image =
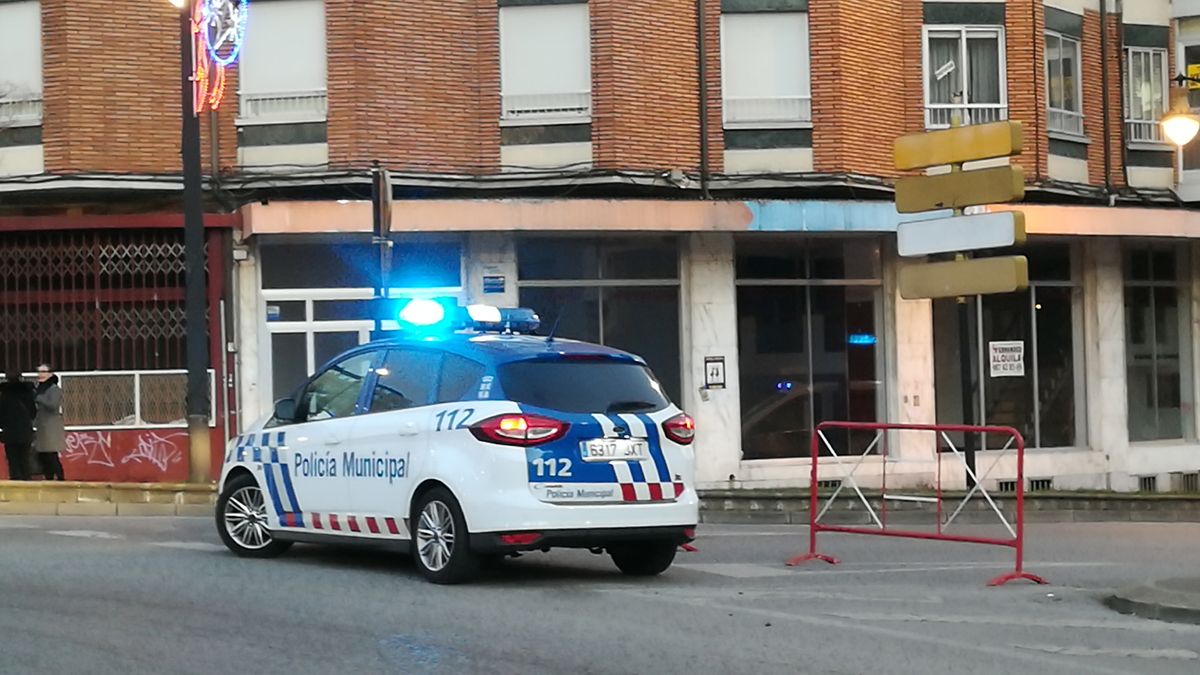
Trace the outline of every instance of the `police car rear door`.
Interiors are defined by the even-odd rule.
[[[346,481],[349,486],[352,509],[362,522],[363,533],[387,537],[408,537],[405,521],[413,485],[413,466],[420,463],[428,447],[432,411],[429,405],[434,401],[442,355],[438,350],[410,347],[389,348],[377,372],[366,413],[358,419]]]

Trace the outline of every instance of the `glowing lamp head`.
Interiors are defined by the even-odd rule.
[[[467,306],[467,312],[471,321],[480,324],[498,324],[502,322],[502,317],[500,309],[489,305],[475,304]]]
[[[417,327],[428,327],[433,326],[443,321],[445,317],[445,308],[439,303],[433,300],[423,299],[412,299],[400,311],[398,317],[401,323]]]
[[[1162,118],[1161,125],[1164,133],[1169,140],[1176,145],[1181,147],[1186,145],[1192,141],[1200,130],[1200,116],[1189,113],[1173,113]]]
[[[1171,104],[1169,113],[1163,117],[1160,123],[1164,135],[1177,146],[1182,147],[1191,142],[1200,130],[1200,116],[1192,114],[1187,87],[1174,87],[1170,93]]]

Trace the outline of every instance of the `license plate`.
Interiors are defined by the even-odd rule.
[[[586,462],[604,462],[624,460],[638,461],[648,458],[648,444],[646,440],[628,439],[595,439],[582,442],[581,447],[582,459]]]

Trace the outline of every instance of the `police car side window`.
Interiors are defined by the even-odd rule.
[[[370,412],[382,412],[405,409],[429,404],[440,365],[441,354],[422,350],[394,349],[388,351],[385,357],[383,366],[377,370],[378,378],[372,396]]]
[[[335,364],[323,372],[306,386],[297,406],[298,415],[304,421],[315,421],[349,416],[353,414],[365,379],[377,355],[376,351],[351,357]]]
[[[462,400],[465,395],[478,387],[480,379],[485,371],[484,366],[471,360],[452,354],[445,354],[443,359],[437,399],[438,403],[456,402]]]

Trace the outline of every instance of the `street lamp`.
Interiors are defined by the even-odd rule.
[[[185,259],[185,312],[187,385],[186,406],[189,441],[189,481],[196,483],[209,482],[210,467],[208,347],[206,310],[205,246],[204,235],[199,121],[194,103],[194,39],[192,27],[193,3],[204,0],[169,0],[179,11],[180,28],[181,94],[181,151],[183,182],[184,247]]]
[[[1171,90],[1171,109],[1162,119],[1160,123],[1164,134],[1171,142],[1180,147],[1184,146],[1192,141],[1200,130],[1200,115],[1192,114],[1187,90],[1183,85],[1189,82],[1200,82],[1200,78],[1179,74],[1172,80],[1177,86]]]

